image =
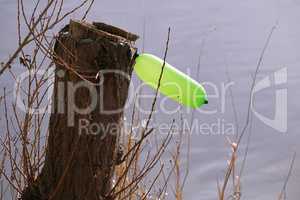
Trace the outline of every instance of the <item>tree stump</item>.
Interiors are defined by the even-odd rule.
[[[90,200],[113,199],[110,193],[114,170],[120,156],[118,151],[119,145],[118,137],[122,128],[123,110],[127,97],[136,49],[132,45],[138,36],[118,28],[102,23],[89,24],[84,22],[71,21],[69,25],[61,30],[56,42],[54,50],[54,59],[56,66],[52,110],[50,118],[48,141],[45,162],[41,173],[35,182],[30,185],[24,190],[21,199],[26,200],[42,199],[65,200]]]

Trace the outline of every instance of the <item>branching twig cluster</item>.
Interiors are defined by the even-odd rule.
[[[6,199],[10,197],[14,199],[18,198],[26,186],[33,184],[37,177],[41,172],[45,157],[49,115],[51,99],[49,97],[52,91],[54,74],[53,69],[54,61],[74,72],[81,78],[87,79],[75,71],[58,56],[54,52],[54,44],[57,38],[51,31],[67,19],[73,13],[81,9],[85,9],[82,19],[85,19],[94,1],[85,0],[69,11],[65,11],[64,0],[36,1],[31,13],[28,13],[27,6],[31,6],[23,0],[17,0],[17,22],[18,46],[7,61],[3,62],[0,71],[1,77],[5,71],[15,84],[15,90],[8,90],[4,88],[0,100],[0,105],[4,114],[1,118],[1,126],[5,127],[0,138],[0,152],[1,156],[0,167],[0,199]],[[151,111],[146,121],[146,125],[141,130],[139,139],[133,138],[133,130],[129,131],[128,135],[124,136],[123,141],[125,148],[125,153],[122,164],[117,165],[114,184],[109,195],[117,199],[166,199],[168,189],[172,190],[176,199],[182,199],[183,181],[181,182],[180,166],[181,149],[183,138],[183,130],[179,135],[179,142],[175,143],[175,149],[171,149],[171,144],[174,140],[173,124],[165,137],[157,137],[155,128],[150,128],[150,123],[154,112],[163,71],[162,69],[155,97],[151,106]],[[167,56],[170,32],[169,28],[164,58],[163,70]],[[156,140],[155,148],[147,149],[147,145],[154,140],[154,135]],[[24,80],[20,80],[20,72],[27,75]],[[174,188],[169,184],[173,176],[175,180]],[[171,160],[165,161],[168,152],[171,156]],[[133,120],[136,112],[132,112]],[[24,109],[20,109],[20,102]]]

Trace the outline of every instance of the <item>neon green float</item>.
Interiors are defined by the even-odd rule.
[[[165,65],[160,83],[159,92],[179,103],[188,107],[194,108],[198,108],[202,105],[207,103],[207,97],[205,89],[196,81],[167,63]],[[135,61],[134,69],[139,78],[152,87],[152,88],[157,89],[160,75],[162,70],[163,60],[153,55],[144,53],[139,55],[138,55]]]

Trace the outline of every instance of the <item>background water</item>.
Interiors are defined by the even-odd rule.
[[[162,0],[143,1],[133,0],[128,1],[102,0],[96,2],[88,17],[90,21],[101,21],[125,28],[143,37],[137,43],[139,49],[162,57],[166,40],[168,27],[171,27],[170,49],[167,58],[168,62],[202,82],[212,82],[222,93],[222,85],[228,82],[227,70],[232,83],[232,90],[237,111],[239,130],[245,124],[251,80],[261,51],[272,27],[277,24],[269,46],[267,50],[258,76],[259,80],[286,66],[288,73],[288,83],[279,87],[288,89],[287,121],[288,127],[286,133],[282,133],[266,125],[255,116],[253,116],[251,137],[247,162],[242,180],[242,199],[255,199],[264,200],[277,198],[286,177],[292,153],[300,150],[300,138],[297,126],[299,122],[299,103],[300,92],[299,88],[300,44],[300,0],[246,0],[242,1],[232,0],[223,1],[219,0],[192,0],[186,1],[174,0],[170,1]],[[191,136],[190,176],[184,191],[185,199],[197,200],[217,199],[216,179],[224,173],[229,153],[229,148],[226,142],[226,135],[217,133],[201,134],[197,129]],[[16,1],[2,0],[0,5],[0,20],[1,24],[0,39],[0,59],[4,60],[16,48]],[[205,114],[199,110],[194,113],[195,121],[212,125],[220,122],[225,126],[231,123],[235,123],[230,95],[227,90],[224,98],[211,97],[207,106],[203,110],[215,110],[215,114]],[[271,118],[275,115],[275,92],[278,87],[271,87],[257,93],[255,97],[255,107],[256,111]],[[299,199],[300,193],[299,189],[300,181],[300,160],[296,159],[293,172],[288,184],[287,193],[288,199]],[[191,119],[191,112],[186,110],[172,114],[158,113],[155,117],[156,121],[169,123],[173,118],[178,119],[181,112],[186,119]],[[208,94],[215,94],[213,87],[207,86]],[[197,66],[199,62],[199,54],[201,59],[199,74],[197,76]],[[5,85],[5,77],[1,77],[1,85]],[[177,107],[173,102],[168,102],[171,108]],[[133,83],[137,84],[137,78],[133,77]],[[142,105],[150,105],[146,99]],[[244,141],[241,150],[244,150],[246,141]],[[82,15],[74,14],[73,19]],[[74,0],[69,6],[77,4]]]

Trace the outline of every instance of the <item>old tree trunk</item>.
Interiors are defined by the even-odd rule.
[[[62,29],[56,42],[54,59],[56,66],[53,100],[52,105],[53,111],[50,118],[49,133],[45,162],[43,169],[37,180],[26,188],[23,193],[21,199],[25,200],[40,199],[67,200],[86,200],[113,199],[110,192],[114,168],[120,158],[118,139],[121,128],[123,113],[122,109],[127,98],[135,51],[131,44],[139,37],[121,29],[101,23],[88,24],[83,22],[71,21],[69,25]]]

